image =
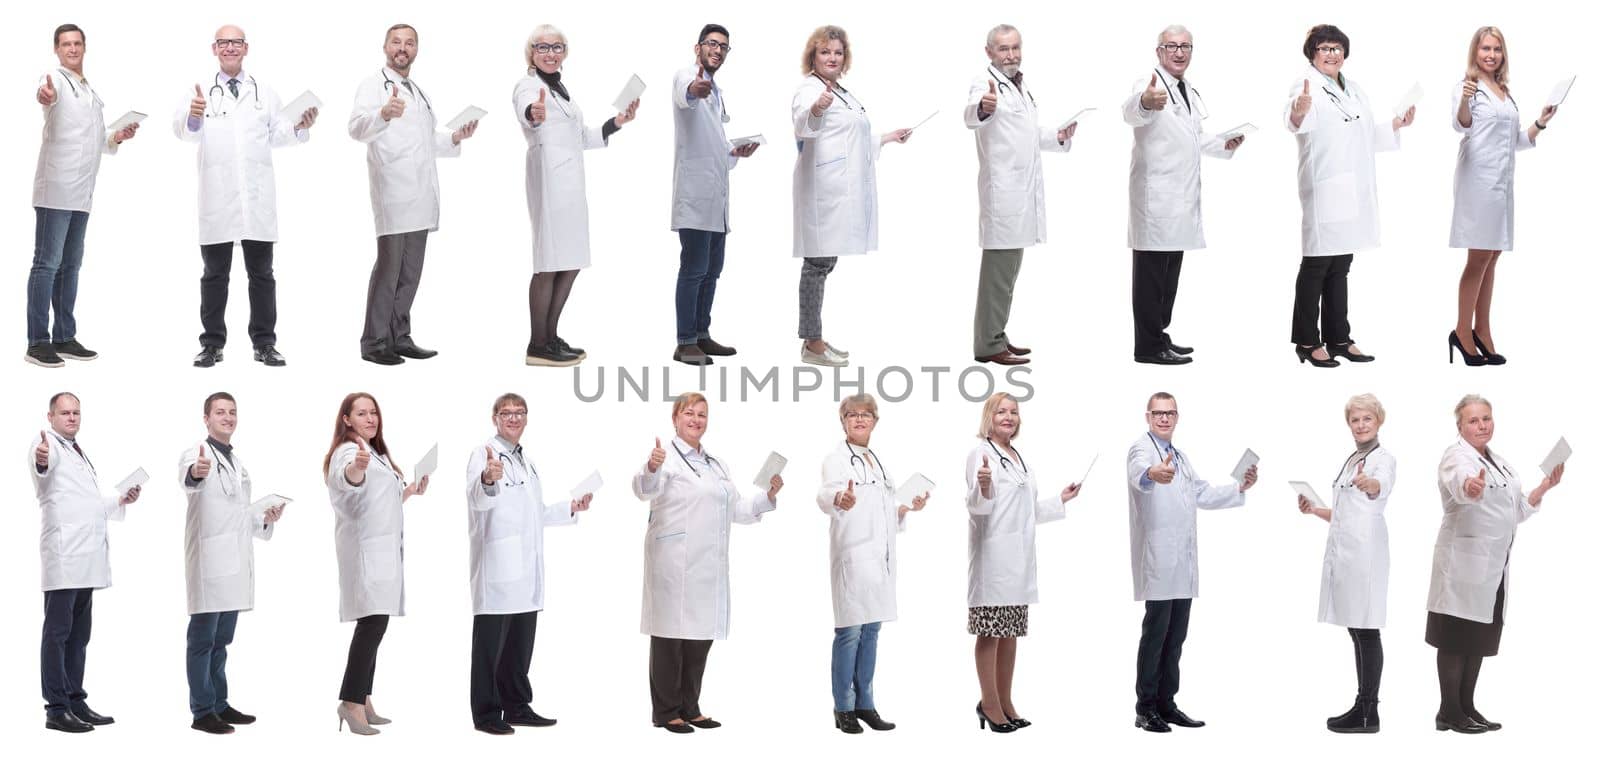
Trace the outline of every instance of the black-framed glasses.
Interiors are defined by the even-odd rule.
[[[1334,45],[1322,45],[1315,48],[1315,50],[1318,54],[1343,56],[1346,52],[1342,46]]]
[[[1178,410],[1152,410],[1147,412],[1156,418],[1173,419],[1177,418],[1178,414]]]
[[[497,417],[505,420],[526,419],[528,416],[528,410],[503,410],[496,413]]]
[[[874,420],[878,417],[874,413],[866,411],[848,411],[843,415],[845,419],[849,420],[866,419]]]
[[[567,50],[567,45],[563,43],[537,43],[532,46],[532,50],[536,53],[541,54],[564,54]]]
[[[247,44],[245,38],[219,38],[214,40],[214,43],[217,47],[226,49],[231,48],[242,48]]]
[[[711,51],[719,51],[725,54],[730,53],[732,49],[731,44],[719,42],[712,40],[702,40],[699,45]]]
[[[1165,43],[1158,46],[1161,49],[1170,54],[1176,53],[1180,51],[1186,53],[1191,53],[1194,47],[1192,43]]]

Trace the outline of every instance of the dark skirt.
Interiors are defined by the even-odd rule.
[[[1002,638],[1013,638],[1026,636],[1028,632],[1028,605],[1006,605],[1004,606],[987,606],[969,607],[968,630],[969,634],[987,637]]]
[[[1447,653],[1486,657],[1497,655],[1503,629],[1503,612],[1505,596],[1505,582],[1503,577],[1496,596],[1491,623],[1482,623],[1432,611],[1428,613],[1425,638],[1428,644]]]

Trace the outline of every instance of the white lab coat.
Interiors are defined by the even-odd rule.
[[[111,585],[107,520],[124,520],[126,508],[120,504],[120,495],[104,495],[98,487],[94,467],[88,459],[73,450],[72,443],[51,431],[45,434],[49,449],[48,462],[44,473],[35,466],[35,449],[39,442],[37,437],[29,437],[27,464],[39,502],[41,522],[40,547],[42,590],[77,589],[102,589]]]
[[[1391,118],[1374,113],[1364,92],[1346,75],[1343,90],[1314,68],[1309,66],[1294,82],[1284,112],[1284,125],[1296,136],[1299,157],[1298,170],[1299,193],[1302,207],[1302,255],[1307,256],[1341,255],[1374,248],[1379,245],[1378,205],[1374,153],[1399,149],[1399,137],[1392,127]],[[1313,105],[1298,129],[1289,122],[1294,101],[1309,80]]]
[[[1169,100],[1162,110],[1145,110],[1140,101],[1150,81],[1141,78],[1121,107],[1124,121],[1135,129],[1129,181],[1128,245],[1132,250],[1178,252],[1205,248],[1201,209],[1201,156],[1231,160],[1233,153],[1218,136],[1205,131],[1203,122],[1209,115],[1198,88],[1188,78],[1182,80],[1187,90],[1188,104],[1179,89],[1179,81],[1158,66],[1154,72],[1158,86],[1165,89]]]
[[[1068,152],[1072,142],[1059,143],[1054,126],[1039,126],[1037,104],[1025,84],[1020,89],[992,65],[972,82],[964,114],[966,126],[974,132],[978,152],[979,242],[981,248],[992,250],[1019,249],[1046,242],[1046,212],[1041,151]],[[978,104],[989,91],[990,82],[996,85],[996,108],[994,114],[979,120]]]
[[[534,273],[581,269],[590,265],[589,233],[583,151],[608,146],[600,127],[586,127],[577,104],[562,97],[531,71],[514,87],[513,104],[527,144],[525,189],[533,234],[533,269]],[[536,127],[525,118],[528,107],[538,100],[540,90],[545,90],[546,120]]]
[[[726,109],[723,92],[712,78],[712,95],[703,99],[688,97],[687,88],[698,77],[698,66],[678,70],[674,77],[671,95],[674,107],[674,161],[671,224],[671,230],[688,229],[728,233],[729,173],[739,159],[731,154],[732,146],[725,134],[725,125],[730,119]]]
[[[632,478],[633,493],[641,500],[650,500],[650,513],[644,540],[644,571],[641,633],[658,637],[695,640],[724,640],[729,626],[729,537],[731,523],[752,524],[760,521],[761,515],[776,508],[763,488],[743,498],[720,459],[708,463],[682,439],[673,438],[662,466],[652,475],[645,466]]]
[[[466,472],[471,581],[474,614],[517,614],[544,609],[543,527],[576,524],[577,516],[571,511],[571,500],[566,498],[547,504],[542,501],[541,481],[535,467],[497,436],[486,442],[503,465],[503,477],[493,485],[485,486],[480,479],[487,463],[484,448],[476,447],[469,459]]]
[[[264,512],[252,508],[250,475],[235,450],[231,464],[217,448],[204,441],[185,449],[179,460],[178,480],[188,502],[184,538],[187,605],[189,615],[205,613],[249,610],[253,608],[255,579],[253,539],[270,540],[276,525],[266,523]],[[212,467],[211,472],[192,486],[188,483],[190,468],[197,460],[200,446],[204,446]]]
[[[370,462],[361,485],[353,485],[346,479],[345,468],[355,459],[358,449],[354,442],[345,442],[336,449],[330,461],[326,481],[335,518],[335,545],[339,569],[340,601],[340,621],[346,622],[372,615],[404,616],[403,523],[404,480],[395,471],[388,458],[369,449]]]
[[[1349,628],[1373,629],[1385,627],[1389,564],[1388,535],[1384,510],[1395,483],[1396,461],[1392,454],[1380,446],[1363,456],[1351,456],[1332,485],[1331,516],[1321,576],[1318,621]],[[1379,494],[1372,498],[1352,485],[1359,464],[1365,476],[1379,481]]]
[[[114,133],[107,129],[103,120],[103,102],[87,81],[59,68],[46,74],[58,96],[52,106],[41,106],[43,121],[42,138],[34,181],[32,205],[37,208],[87,212],[91,210],[93,191],[102,154],[116,154],[118,146],[113,140]]]
[[[976,445],[966,459],[967,506],[969,521],[968,607],[1028,605],[1039,603],[1035,533],[1037,524],[1064,519],[1066,506],[1057,492],[1039,496],[1035,472],[1024,468],[1020,456],[1005,463],[987,440]],[[986,456],[990,461],[993,498],[984,499],[977,481],[977,472]]]
[[[1434,551],[1427,610],[1485,624],[1492,623],[1496,596],[1503,579],[1507,588],[1502,616],[1509,614],[1509,555],[1518,525],[1537,512],[1522,489],[1522,482],[1510,463],[1490,452],[1486,459],[1460,438],[1442,456],[1438,474],[1438,484],[1444,512]],[[1476,476],[1481,470],[1486,472],[1486,487],[1478,499],[1469,498],[1464,491],[1464,479]]]
[[[209,102],[199,130],[188,130],[190,91],[174,115],[173,126],[179,140],[197,144],[199,229],[199,243],[203,245],[250,240],[275,243],[278,237],[272,149],[307,142],[310,131],[294,129],[301,115],[279,114],[282,103],[271,88],[258,84],[253,76],[240,71],[238,99],[229,94],[224,73],[199,83]]]
[[[1536,146],[1520,123],[1519,107],[1510,96],[1501,101],[1484,85],[1471,100],[1472,127],[1464,129],[1457,118],[1459,98],[1451,99],[1450,119],[1453,129],[1463,135],[1459,147],[1454,178],[1454,206],[1449,246],[1453,248],[1508,251],[1512,249],[1514,228],[1514,185],[1515,153]],[[1466,85],[1463,80],[1454,91],[1458,92]]]
[[[905,520],[900,514],[894,484],[875,454],[866,448],[852,449],[848,442],[842,442],[822,463],[822,482],[817,494],[818,507],[829,516],[830,574],[835,628],[896,620],[897,533],[905,529]],[[834,497],[848,486],[852,488],[856,501],[852,509],[844,510],[834,505]]]
[[[1187,456],[1179,449],[1174,459],[1176,472],[1173,480],[1167,484],[1144,481],[1144,472],[1165,457],[1148,433],[1135,440],[1128,452],[1126,472],[1128,483],[1131,562],[1135,601],[1190,599],[1198,597],[1198,549],[1196,508],[1219,509],[1244,506],[1245,496],[1233,480],[1214,486],[1197,477]]]
[[[386,67],[362,83],[357,89],[348,128],[351,137],[367,145],[367,162],[371,199],[378,236],[437,230],[439,218],[439,186],[436,157],[459,157],[461,149],[450,133],[438,131],[436,117],[426,94],[414,80],[409,80],[414,93],[407,89],[404,77]],[[400,99],[406,103],[405,112],[395,120],[385,121],[379,113],[391,97],[391,85],[398,90]]]
[[[876,188],[876,163],[880,147],[879,138],[873,134],[864,106],[853,94],[834,86],[834,100],[819,118],[811,115],[811,109],[826,87],[818,76],[808,76],[798,85],[791,107],[798,152],[793,179],[793,219],[794,257],[808,258],[859,255],[878,249],[878,222]]]

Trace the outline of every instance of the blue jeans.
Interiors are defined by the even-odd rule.
[[[227,697],[228,693],[225,671],[227,656],[226,646],[233,642],[239,611],[191,614],[187,635],[186,665],[191,713],[196,719],[228,709]]]
[[[709,338],[710,318],[717,282],[723,269],[726,233],[687,229],[679,229],[681,247],[680,264],[675,295],[676,313],[677,344],[681,346],[694,345],[701,339]]]
[[[835,711],[874,710],[873,681],[877,652],[877,645],[881,621],[866,624],[835,629],[832,652],[832,685]]]
[[[65,342],[75,338],[76,328],[73,312],[78,288],[78,276],[83,256],[85,234],[89,216],[87,212],[62,210],[36,207],[36,228],[34,257],[28,280],[27,293],[27,325],[29,346],[55,342]],[[56,319],[52,336],[49,317],[53,306]]]

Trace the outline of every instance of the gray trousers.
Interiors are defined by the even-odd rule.
[[[822,339],[821,311],[823,303],[826,277],[836,267],[837,257],[803,258],[799,282],[799,319],[798,336],[804,340]]]
[[[377,241],[377,257],[370,277],[365,316],[365,324],[360,343],[361,352],[368,353],[386,348],[390,350],[412,345],[410,311],[417,292],[423,267],[428,230],[378,236]]]
[[[1006,328],[1010,314],[1015,283],[1020,271],[1023,255],[1023,249],[985,249],[982,253],[974,320],[974,357],[992,356],[1006,350],[1008,343]]]

